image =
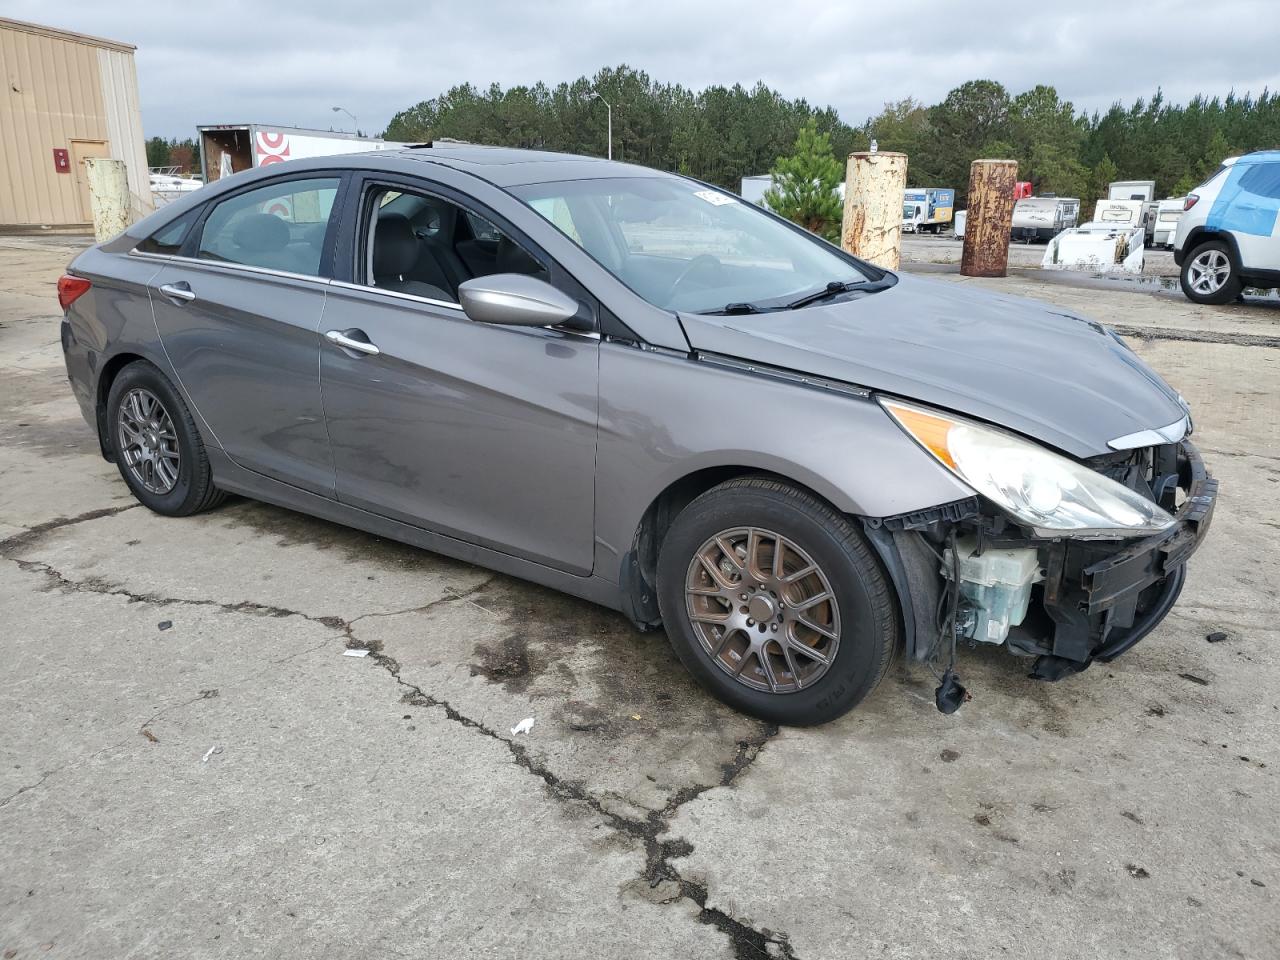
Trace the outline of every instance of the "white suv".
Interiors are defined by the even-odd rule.
[[[1237,298],[1245,286],[1280,287],[1280,150],[1263,151],[1225,160],[1217,172],[1187,196],[1174,241],[1174,259],[1181,269],[1181,288],[1189,299],[1198,303],[1223,304]]]

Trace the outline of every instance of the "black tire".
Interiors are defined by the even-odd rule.
[[[1195,246],[1184,260],[1180,274],[1180,285],[1187,298],[1197,303],[1209,305],[1218,305],[1225,304],[1237,299],[1243,290],[1243,283],[1240,276],[1240,268],[1233,255],[1230,247],[1224,241],[1212,240]],[[1200,257],[1220,252],[1230,273],[1217,289],[1209,293],[1200,292],[1193,288],[1191,274]]]
[[[658,599],[666,631],[680,660],[703,687],[732,708],[773,723],[802,726],[824,723],[845,714],[865,698],[883,678],[902,640],[893,591],[872,549],[851,520],[811,494],[770,478],[750,477],[728,481],[699,496],[678,515],[664,538],[658,561]],[[839,644],[827,670],[809,686],[786,693],[751,688],[722,668],[699,640],[686,606],[686,580],[695,555],[708,540],[726,529],[745,526],[766,528],[802,547],[829,580],[840,610]]]
[[[197,427],[184,400],[160,370],[147,361],[135,361],[122,369],[111,384],[107,401],[107,427],[110,442],[121,476],[139,501],[154,512],[168,516],[188,516],[217,506],[227,495],[215,487],[207,454]],[[122,452],[125,448],[122,443],[119,412],[123,398],[138,387],[148,391],[162,404],[173,425],[179,454],[177,478],[170,490],[160,493],[147,489],[126,463]]]

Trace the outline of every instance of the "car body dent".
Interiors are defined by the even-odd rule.
[[[1017,431],[1080,458],[1107,452],[1110,439],[1168,423],[1185,413],[1174,390],[1103,326],[1034,301],[966,289],[953,284],[902,276],[896,285],[879,293],[795,311],[731,316],[680,315],[692,347],[829,377],[959,412]]]

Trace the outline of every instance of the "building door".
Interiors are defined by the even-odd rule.
[[[108,158],[110,154],[107,140],[70,140],[71,150],[72,168],[76,183],[80,207],[81,221],[88,223],[93,221],[87,175],[84,162],[86,158]]]

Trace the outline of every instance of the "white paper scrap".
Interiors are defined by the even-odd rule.
[[[533,728],[535,721],[533,717],[527,717],[521,721],[515,726],[511,728],[511,735],[527,734]]]
[[[370,649],[346,649],[343,655],[350,657],[365,657],[370,653]]]

